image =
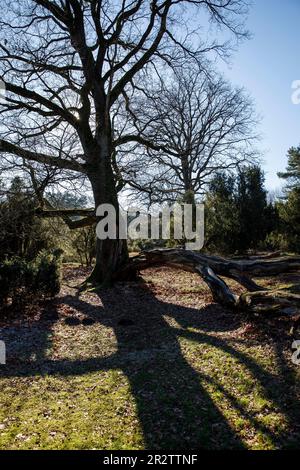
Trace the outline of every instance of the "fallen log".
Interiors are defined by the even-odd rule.
[[[274,258],[279,258],[281,255],[281,251],[278,251],[274,252],[265,254],[257,255],[248,254],[244,256],[240,256],[236,255],[231,258],[234,260],[264,260]]]
[[[274,258],[271,256],[267,258],[250,260],[237,260],[227,259],[217,256],[211,256],[182,249],[157,249],[147,251],[131,259],[131,263],[118,273],[118,279],[126,279],[137,272],[152,266],[166,265],[175,268],[197,273],[204,281],[211,291],[214,300],[224,306],[241,311],[246,311],[258,314],[269,314],[283,316],[299,321],[300,317],[300,289],[295,289],[293,285],[291,288],[269,290],[253,281],[251,277],[267,277],[300,270],[300,256],[286,256]],[[239,295],[235,294],[221,277],[232,279],[245,288],[246,292]]]

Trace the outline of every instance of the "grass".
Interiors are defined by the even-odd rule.
[[[288,325],[278,320],[253,324],[240,315],[228,311],[213,303],[206,287],[195,275],[164,268],[147,270],[143,274],[143,281],[135,284],[123,283],[97,293],[85,293],[79,298],[70,286],[78,284],[86,273],[78,267],[70,266],[65,268],[65,283],[59,297],[33,312],[2,320],[0,324],[0,338],[6,340],[8,361],[6,366],[1,366],[0,417],[0,449],[191,449],[196,448],[219,449],[273,449],[298,448],[300,443],[299,368],[291,363],[293,338],[288,335]]]

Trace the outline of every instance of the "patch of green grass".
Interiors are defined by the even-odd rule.
[[[1,393],[0,416],[1,429],[0,434],[0,447],[14,449],[124,449],[141,448],[143,440],[138,420],[136,416],[135,403],[130,393],[128,382],[121,371],[110,371],[99,373],[87,374],[81,377],[38,377],[29,380],[20,378],[12,380],[3,379],[3,389]]]

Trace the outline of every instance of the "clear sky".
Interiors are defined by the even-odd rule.
[[[268,189],[276,189],[282,186],[281,180],[276,176],[277,172],[284,169],[286,165],[286,154],[289,147],[300,145],[300,105],[292,104],[292,82],[300,79],[300,0],[253,0],[247,25],[254,38],[239,46],[238,52],[232,57],[230,65],[223,65],[222,69],[227,77],[235,84],[244,86],[254,98],[258,112],[263,117],[261,126],[262,136],[260,147],[264,152],[263,165],[266,175],[266,185]]]

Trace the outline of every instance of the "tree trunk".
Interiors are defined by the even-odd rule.
[[[256,284],[249,276],[262,277],[275,276],[283,273],[298,272],[300,268],[300,256],[289,256],[274,258],[266,258],[250,260],[232,260],[181,249],[157,249],[148,251],[132,259],[130,263],[117,274],[117,279],[126,279],[134,271],[139,271],[151,266],[165,265],[191,272],[195,272],[200,275],[211,291],[214,300],[222,305],[240,311],[244,311],[265,315],[270,314],[279,316],[288,317],[293,321],[300,322],[300,284],[287,288],[268,290]],[[220,276],[233,279],[248,290],[240,295],[235,294]]]
[[[126,240],[109,240],[111,239],[101,240],[97,239],[96,244],[96,258],[95,265],[91,274],[88,279],[88,281],[95,285],[104,284],[108,284],[111,280],[115,273],[124,266],[128,260],[128,253]]]
[[[96,260],[94,268],[88,280],[92,284],[96,285],[109,283],[116,272],[124,266],[128,261],[128,257],[127,240],[120,240],[118,236],[118,229],[119,207],[118,199],[114,177],[111,165],[111,145],[109,133],[98,137],[99,145],[98,154],[89,169],[88,174],[92,187],[95,205],[96,210],[102,204],[110,204],[115,208],[117,216],[117,239],[110,239],[100,240],[97,236],[96,247]],[[97,224],[101,218],[97,216]]]

